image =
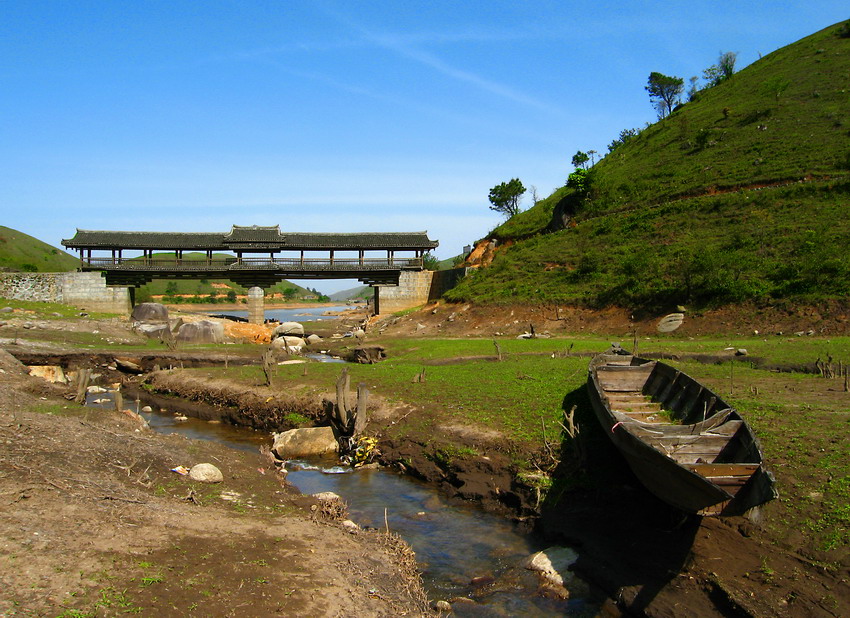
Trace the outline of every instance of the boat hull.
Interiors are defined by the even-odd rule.
[[[740,514],[776,496],[772,475],[764,469],[758,442],[746,422],[717,396],[689,377],[664,364],[631,357],[609,358],[605,355],[592,360],[588,378],[588,390],[594,411],[601,425],[638,479],[648,490],[668,504],[683,511],[703,515],[727,515]],[[617,404],[618,398],[633,397],[638,392],[648,400],[663,400],[674,405],[671,415],[683,418],[680,422],[664,418],[662,413],[634,412],[653,403]]]

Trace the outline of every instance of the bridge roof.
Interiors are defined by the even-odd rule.
[[[429,250],[438,246],[438,242],[428,239],[427,232],[393,233],[293,233],[280,232],[279,226],[234,226],[226,233],[158,232],[107,231],[77,230],[74,238],[62,240],[62,245],[68,248],[85,249],[160,249],[236,251],[325,250]]]

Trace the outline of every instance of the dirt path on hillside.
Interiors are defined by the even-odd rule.
[[[221,616],[318,615],[420,615],[427,612],[411,551],[395,539],[375,532],[348,533],[336,522],[314,521],[310,515],[315,500],[293,491],[260,456],[236,452],[216,444],[154,434],[129,417],[117,413],[85,409],[60,397],[58,391],[39,379],[28,376],[22,365],[0,350],[0,587],[0,616],[116,615],[126,613]],[[169,470],[178,465],[190,466],[202,462],[213,463],[223,471],[224,482],[212,485],[194,482]]]

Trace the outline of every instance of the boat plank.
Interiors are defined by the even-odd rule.
[[[685,464],[688,468],[704,477],[725,476],[744,476],[749,477],[759,468],[759,464],[751,463],[696,463],[692,464]]]

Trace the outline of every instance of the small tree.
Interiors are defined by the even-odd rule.
[[[722,52],[719,57],[718,62],[718,66],[720,69],[724,80],[729,78],[733,75],[736,61],[737,59],[737,52]]]
[[[587,163],[590,158],[588,154],[581,151],[577,151],[577,153],[572,157],[571,162],[574,167],[578,168],[587,169]]]
[[[675,105],[679,102],[684,86],[684,79],[673,76],[667,76],[657,72],[652,72],[649,77],[647,85],[645,88],[649,94],[651,101],[658,112],[659,118],[663,118],[671,113]]]
[[[613,152],[617,148],[621,146],[639,135],[640,131],[637,129],[625,129],[620,131],[619,137],[611,142],[608,146],[609,153]]]
[[[687,92],[688,101],[690,102],[694,101],[698,99],[698,90],[697,83],[699,78],[696,76],[692,76],[689,80],[690,85]]]
[[[520,212],[519,205],[522,196],[526,190],[520,180],[515,178],[506,183],[502,183],[492,188],[489,193],[490,209],[501,213],[510,218]]]
[[[590,191],[591,171],[583,168],[577,168],[574,172],[569,175],[566,186],[575,190],[578,195],[584,196]]]
[[[423,256],[423,265],[426,270],[430,270],[435,271],[439,269],[439,260],[430,252],[426,252]]]
[[[706,88],[715,86],[728,79],[733,75],[737,56],[737,52],[721,52],[719,56],[717,64],[711,66],[703,71],[703,77],[707,83]]]

